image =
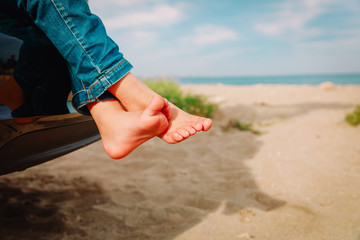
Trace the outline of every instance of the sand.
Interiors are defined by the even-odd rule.
[[[183,85],[183,89],[207,95],[221,106],[211,131],[199,134],[178,145],[169,145],[156,138],[144,144],[125,159],[116,161],[108,158],[99,142],[57,159],[21,172],[0,177],[0,239],[119,239],[176,240],[303,239],[310,240],[331,239],[360,240],[360,128],[347,125],[344,121],[345,114],[352,111],[355,105],[360,103],[360,86],[335,86],[327,84],[319,86],[257,85],[251,86],[199,85]],[[234,129],[225,131],[221,128],[230,118],[253,123],[253,127],[264,134],[259,135]]]

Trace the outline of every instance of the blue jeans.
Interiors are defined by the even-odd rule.
[[[19,58],[19,62],[14,74],[15,78],[22,88],[44,79],[48,82],[51,81],[52,88],[59,89],[66,88],[70,78],[73,95],[72,104],[80,113],[88,114],[87,103],[115,98],[106,90],[122,78],[131,70],[132,66],[119,51],[117,44],[108,37],[101,21],[98,17],[91,13],[86,0],[0,0],[0,32],[17,37],[24,41]]]

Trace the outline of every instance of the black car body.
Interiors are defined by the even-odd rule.
[[[34,116],[29,116],[29,112],[25,117],[14,116],[13,112],[4,104],[0,102],[0,175],[23,170],[30,167],[50,160],[80,148],[100,139],[100,136],[96,126],[91,116],[87,116],[77,113],[72,107],[70,103],[64,103],[65,113],[63,108],[58,115],[56,109],[52,109],[52,114],[34,114]],[[0,88],[4,87],[12,76],[16,59],[21,43],[19,40],[4,35],[0,35]],[[7,94],[3,94],[2,98]]]

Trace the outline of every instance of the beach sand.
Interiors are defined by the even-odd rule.
[[[360,86],[335,86],[328,84],[317,86],[274,85],[228,86],[220,85],[183,85],[182,89],[206,95],[221,106],[211,131],[198,134],[179,144],[169,145],[156,138],[144,144],[124,159],[115,161],[108,158],[99,142],[57,159],[21,172],[0,177],[0,239],[88,239],[205,240],[271,239],[282,240],[300,239],[313,240],[328,239],[360,240],[360,127],[349,126],[344,121],[345,114],[354,110],[355,105],[360,103]],[[252,122],[255,129],[262,131],[261,135],[229,128],[226,132],[222,128],[231,118],[244,122]]]

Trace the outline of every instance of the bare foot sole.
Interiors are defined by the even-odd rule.
[[[106,152],[111,158],[118,159],[125,157],[141,144],[154,137],[162,134],[168,127],[168,121],[166,116],[162,112],[168,108],[167,103],[161,96],[155,96],[147,107],[143,111],[131,112],[126,112],[118,101],[113,100],[100,102],[89,104],[89,109],[98,127],[103,142],[103,146]]]
[[[201,131],[207,131],[211,128],[212,124],[212,120],[207,118],[200,117],[186,113],[186,112],[180,109],[171,103],[169,103],[170,107],[170,113],[169,126],[166,132],[165,132],[159,136],[161,139],[170,144],[178,143],[197,133]]]

